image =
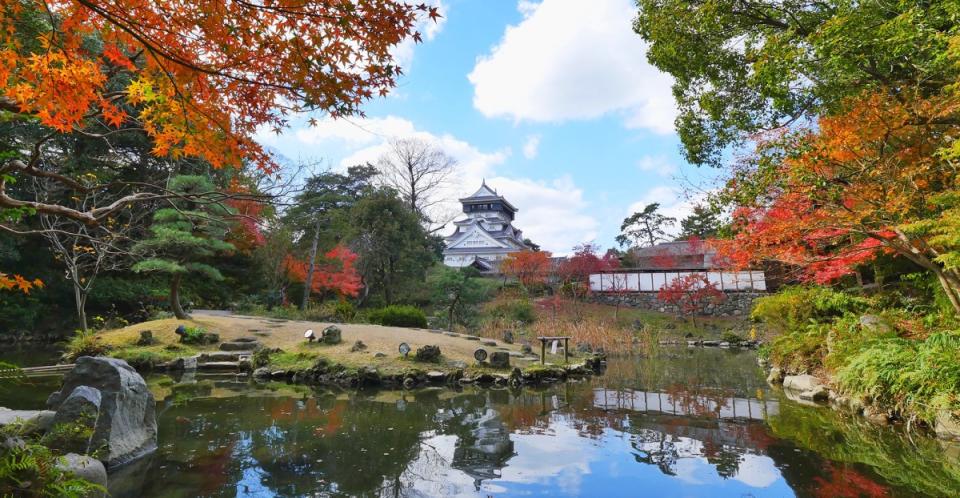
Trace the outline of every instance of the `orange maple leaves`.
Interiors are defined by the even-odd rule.
[[[0,107],[38,118],[42,124],[64,133],[99,121],[116,129],[128,122],[143,129],[155,141],[154,154],[199,157],[216,167],[237,166],[246,160],[269,172],[276,167],[272,159],[251,137],[263,128],[278,131],[287,125],[286,114],[307,110],[324,111],[335,117],[360,113],[360,105],[376,94],[384,94],[394,86],[401,69],[395,65],[391,49],[408,37],[417,37],[416,25],[422,14],[436,20],[437,8],[388,0],[309,0],[301,2],[155,2],[151,0],[74,0],[48,1],[0,0],[0,81],[4,82]],[[23,26],[46,27],[34,33]]]
[[[16,290],[28,295],[33,288],[43,288],[44,284],[40,279],[36,279],[30,281],[20,275],[15,274],[11,275],[1,272],[0,273],[0,290]]]
[[[518,279],[522,285],[527,286],[541,284],[545,283],[548,276],[551,270],[550,252],[542,251],[519,251],[510,254],[504,259],[500,266],[501,273]]]
[[[891,92],[868,94],[847,103],[845,112],[820,119],[817,129],[788,134],[760,145],[761,154],[772,151],[773,169],[755,173],[762,187],[752,194],[757,201],[743,204],[734,213],[735,239],[713,243],[727,261],[738,267],[760,259],[774,259],[792,264],[802,269],[804,278],[824,283],[852,273],[856,266],[871,260],[883,252],[897,253],[929,269],[936,270],[935,252],[924,236],[905,233],[904,227],[915,222],[936,217],[938,212],[931,196],[957,185],[960,175],[937,155],[939,149],[957,138],[958,127],[941,124],[957,110],[957,103],[948,98],[919,98],[904,94],[896,97]],[[730,182],[726,192],[735,197],[737,189],[751,189],[750,182]]]

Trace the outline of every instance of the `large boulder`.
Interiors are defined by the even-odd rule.
[[[879,316],[870,314],[866,314],[859,317],[860,326],[869,331],[885,334],[886,333],[892,332],[893,329],[889,323]]]
[[[807,374],[791,376],[785,376],[783,380],[783,387],[786,389],[790,389],[798,391],[809,391],[813,390],[817,387],[822,385],[822,382],[814,376]]]
[[[66,375],[59,395],[50,397],[50,409],[59,410],[78,386],[88,386],[99,390],[101,397],[99,415],[90,445],[94,448],[102,448],[101,460],[110,468],[129,462],[157,450],[157,426],[155,414],[155,401],[143,378],[123,360],[100,357],[81,357],[76,360],[74,369]]]

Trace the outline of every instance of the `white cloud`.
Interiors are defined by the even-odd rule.
[[[589,213],[589,205],[584,199],[582,190],[576,186],[569,176],[565,175],[551,181],[540,181],[524,178],[496,177],[487,179],[487,184],[493,187],[519,209],[514,226],[524,231],[524,236],[529,238],[542,247],[559,255],[569,254],[575,245],[596,240],[598,220]]]
[[[320,119],[315,127],[297,128],[290,133],[296,146],[287,143],[286,149],[271,139],[271,143],[281,147],[281,152],[289,156],[325,157],[333,160],[335,169],[343,170],[352,165],[373,162],[388,150],[389,139],[413,137],[432,143],[457,160],[457,169],[446,189],[438,195],[446,200],[439,208],[440,214],[456,215],[461,209],[458,199],[474,192],[484,180],[519,209],[516,225],[523,233],[547,250],[560,254],[567,254],[575,244],[594,240],[597,236],[598,221],[590,212],[582,190],[576,186],[570,176],[544,180],[510,176],[496,170],[512,156],[509,148],[484,152],[475,146],[450,134],[436,134],[418,129],[411,121],[395,116],[359,119]],[[524,147],[525,156],[530,141]]]
[[[540,135],[531,135],[527,137],[522,150],[524,157],[528,159],[533,159],[537,156],[541,138]]]
[[[487,117],[507,117],[518,121],[553,122],[595,118],[611,113],[621,114],[627,127],[648,129],[665,134],[672,132],[676,111],[670,88],[672,79],[645,62],[646,44],[632,29],[632,20],[636,14],[635,4],[630,0],[594,0],[586,4],[579,0],[544,0],[539,3],[523,0],[517,5],[524,18],[519,24],[507,27],[503,37],[490,54],[480,57],[468,78],[474,87],[473,105]]]
[[[644,172],[652,172],[662,177],[668,177],[677,172],[678,170],[674,163],[664,156],[642,156],[637,162],[637,167]]]
[[[429,6],[436,6],[441,16],[435,21],[431,20],[425,15],[421,15],[421,19],[416,23],[415,30],[421,32],[424,42],[433,41],[442,30],[446,22],[447,9],[441,0],[427,0],[423,2]],[[408,71],[413,61],[416,43],[412,38],[408,38],[394,47],[391,51],[398,65],[406,71]]]

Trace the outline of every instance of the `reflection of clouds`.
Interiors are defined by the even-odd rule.
[[[551,482],[569,495],[579,495],[582,477],[590,472],[590,462],[598,458],[596,445],[580,436],[578,432],[568,425],[554,423],[553,434],[549,436],[524,434],[526,435],[513,434],[514,447],[517,454],[502,471],[501,480],[509,482],[529,484],[534,483],[546,484]]]
[[[780,477],[780,471],[776,467],[773,460],[768,457],[749,454],[745,454],[739,466],[739,473],[733,478],[752,487],[762,488],[768,487],[776,482]]]

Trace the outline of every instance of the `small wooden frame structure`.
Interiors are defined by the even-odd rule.
[[[541,364],[544,364],[545,359],[546,343],[549,341],[556,341],[563,340],[564,344],[564,360],[566,364],[568,361],[568,348],[570,336],[544,336],[538,338],[541,342],[541,354],[540,356]]]
[[[42,366],[19,368],[0,370],[0,379],[7,379],[21,377],[33,377],[56,376],[63,375],[73,369],[74,364],[66,364],[64,365],[58,365]]]

